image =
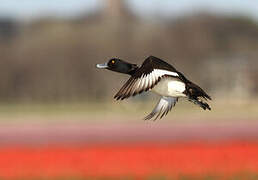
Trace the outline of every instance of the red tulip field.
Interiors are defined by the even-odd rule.
[[[75,125],[77,126],[61,127],[58,126],[49,128],[45,127],[7,127],[0,133],[1,137],[6,139],[0,139],[1,146],[0,151],[0,177],[3,179],[192,179],[254,179],[258,178],[258,142],[256,141],[258,133],[256,133],[257,125],[249,126],[237,125],[239,126],[197,126],[193,127],[181,126],[161,126],[154,129],[149,129],[144,127],[132,126],[114,126],[106,128],[95,126],[87,126]],[[129,131],[134,134],[128,135]]]

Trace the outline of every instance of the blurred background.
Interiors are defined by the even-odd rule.
[[[198,178],[203,179],[227,177],[233,178],[254,179],[258,177],[258,143],[258,102],[258,2],[250,0],[242,1],[202,0],[164,1],[152,0],[54,0],[50,1],[38,0],[2,0],[0,7],[0,124],[0,150],[5,163],[0,164],[0,178],[73,178],[77,179],[86,178],[166,179]],[[191,80],[201,86],[213,99],[210,103],[212,108],[212,112],[205,112],[195,105],[182,100],[164,119],[154,122],[147,122],[142,120],[154,107],[158,100],[157,95],[145,94],[123,101],[117,102],[112,98],[129,76],[95,68],[95,64],[105,62],[114,56],[139,65],[150,55],[154,55],[173,65]],[[151,156],[154,152],[156,159]]]

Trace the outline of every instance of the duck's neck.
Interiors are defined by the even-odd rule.
[[[134,74],[139,67],[135,64],[133,64],[132,63],[131,68],[127,73],[127,74],[132,75]]]

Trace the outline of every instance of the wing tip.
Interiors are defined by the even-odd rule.
[[[115,94],[114,99],[118,101],[119,100],[123,100],[128,98],[129,96],[120,95],[116,95]]]
[[[155,121],[159,118],[160,119],[161,119],[167,115],[170,110],[171,112],[172,106],[173,108],[178,100],[178,98],[164,97],[162,97],[155,107],[152,112],[145,117],[144,120],[149,120],[153,118],[154,117],[156,117],[152,120]]]

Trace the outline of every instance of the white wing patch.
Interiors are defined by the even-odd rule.
[[[157,76],[162,77],[160,76],[166,75],[177,76],[178,77],[179,76],[178,73],[165,70],[159,69],[155,69],[151,72],[154,72]]]
[[[169,112],[176,103],[178,100],[178,98],[171,97],[167,97],[163,96],[155,107],[151,113],[144,118],[144,120],[149,120],[155,116],[156,116],[154,120],[156,120],[159,116],[160,118],[160,119]]]
[[[148,91],[148,90],[153,88],[162,76],[167,75],[177,77],[179,76],[178,73],[165,70],[158,69],[154,69],[151,73],[147,74],[143,74],[140,78],[131,77],[119,91],[115,96],[114,98],[118,99],[116,100],[123,99],[124,99],[129,97],[140,93],[144,91]]]

